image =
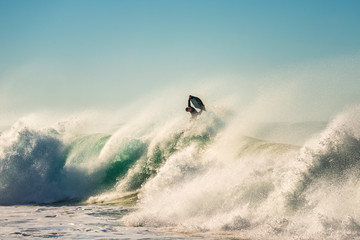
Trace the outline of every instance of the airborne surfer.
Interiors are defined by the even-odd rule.
[[[197,118],[197,116],[201,114],[203,110],[206,111],[205,105],[203,103],[200,98],[190,95],[189,96],[188,103],[188,107],[184,110],[191,113],[191,118],[192,120]],[[196,108],[200,109],[199,113],[195,108]],[[191,106],[191,102],[194,106],[194,107]]]

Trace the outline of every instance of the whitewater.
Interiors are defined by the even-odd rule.
[[[249,111],[238,111],[220,103],[207,105],[207,110],[194,122],[182,108],[168,111],[151,106],[142,106],[140,111],[131,114],[123,110],[116,112],[86,111],[62,118],[48,121],[50,113],[33,114],[20,118],[9,126],[2,129],[0,139],[0,239],[32,238],[93,239],[326,239],[360,239],[360,147],[360,106],[349,107],[326,122],[268,122]]]

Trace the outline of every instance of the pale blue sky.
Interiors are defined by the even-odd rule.
[[[257,85],[274,85],[290,81],[299,82],[305,93],[304,104],[301,108],[305,111],[308,104],[322,99],[322,105],[327,103],[334,108],[316,117],[323,118],[347,105],[360,102],[360,71],[360,1],[352,0],[273,0],[178,0],[96,0],[52,1],[26,0],[0,0],[0,95],[0,115],[9,111],[28,112],[46,108],[77,109],[106,106],[116,106],[133,100],[145,93],[175,85],[189,85],[189,92],[193,91],[192,81],[197,78],[202,84],[206,84],[206,79],[231,77],[232,84],[239,87],[251,85],[255,94]],[[328,83],[329,76],[339,76]]]

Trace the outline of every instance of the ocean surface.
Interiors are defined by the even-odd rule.
[[[153,113],[135,116],[132,120],[119,118],[103,123],[90,112],[76,114],[60,120],[46,122],[44,116],[28,116],[17,120],[10,126],[2,128],[0,138],[0,239],[25,239],[48,238],[71,239],[360,239],[360,108],[355,106],[340,113],[328,122],[264,122],[248,118],[240,114],[210,107],[196,121],[189,121],[189,116],[184,113],[162,118]],[[112,118],[110,114],[102,119]]]

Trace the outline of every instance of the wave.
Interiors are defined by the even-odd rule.
[[[281,123],[262,125],[255,131],[247,131],[247,126],[236,116],[227,112],[206,112],[197,120],[188,123],[184,118],[162,119],[150,119],[118,125],[115,131],[105,133],[73,131],[70,121],[49,127],[35,128],[20,121],[0,134],[0,205],[40,203],[52,203],[61,201],[80,200],[89,203],[112,203],[136,206],[134,210],[122,219],[123,223],[130,226],[170,227],[178,231],[193,232],[230,232],[233,236],[245,238],[326,238],[331,239],[360,237],[360,213],[358,209],[360,162],[360,107],[354,107],[338,116],[326,126],[323,122],[293,124]]]
[[[187,129],[178,130],[179,126],[173,127],[171,134],[164,133],[164,138],[155,133],[163,126],[157,127],[143,130],[141,134],[135,134],[139,129],[134,130],[133,126],[123,125],[116,131],[110,134],[104,133],[80,133],[73,130],[72,122],[60,122],[53,127],[31,128],[21,121],[17,122],[9,129],[2,132],[0,136],[0,205],[35,203],[48,203],[73,200],[81,200],[116,189],[126,194],[139,189],[151,177],[157,173],[157,169],[173,154],[179,149],[194,143],[205,146],[221,125],[220,121],[214,115],[208,119],[209,123],[200,131],[192,122]],[[75,128],[80,124],[75,122]]]

